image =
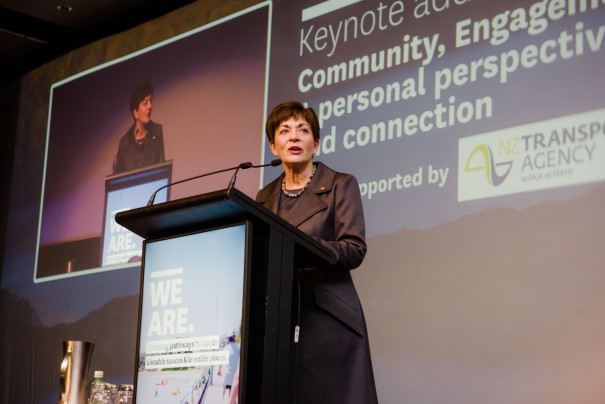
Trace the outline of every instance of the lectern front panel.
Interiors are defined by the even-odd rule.
[[[239,363],[246,347],[245,338],[246,330],[242,330],[245,303],[244,298],[247,238],[247,224],[238,224],[206,231],[158,240],[149,240],[144,243],[144,258],[141,281],[141,307],[137,346],[137,360],[135,384],[136,402],[141,403],[222,403],[229,391],[226,387],[236,385]],[[231,394],[238,394],[235,386]]]

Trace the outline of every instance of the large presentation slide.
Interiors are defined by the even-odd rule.
[[[323,132],[318,160],[357,176],[362,194],[369,238],[367,258],[353,274],[368,320],[369,336],[380,401],[388,403],[551,403],[590,402],[605,399],[593,370],[604,371],[603,348],[598,342],[605,326],[590,315],[605,312],[605,300],[593,285],[605,281],[602,269],[605,257],[596,240],[602,238],[605,167],[605,4],[601,1],[550,0],[532,1],[350,1],[332,1],[274,2],[268,107],[290,98],[304,100],[317,111]]]

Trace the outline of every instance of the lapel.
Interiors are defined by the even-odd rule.
[[[277,214],[278,205],[281,189],[281,185],[284,174],[282,173],[280,176],[270,183],[264,188],[260,192],[257,197],[257,201],[261,204],[266,208],[275,214]]]
[[[336,173],[328,167],[318,162],[318,167],[315,175],[308,189],[300,196],[295,208],[287,215],[282,217],[294,226],[298,226],[305,221],[317,213],[327,208],[326,202],[322,199],[320,195],[328,192],[332,189]],[[279,200],[281,196],[281,185],[284,174],[283,173],[263,190],[262,190],[257,201],[277,215]]]
[[[318,163],[317,171],[308,189],[300,196],[295,208],[282,218],[297,227],[317,213],[327,208],[327,203],[319,196],[331,190],[335,173],[330,169],[321,163]],[[277,205],[277,198],[275,198],[275,204]],[[286,197],[281,195],[279,197]],[[278,184],[281,184],[281,180]]]

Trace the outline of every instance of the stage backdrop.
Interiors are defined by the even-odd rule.
[[[44,251],[73,251],[74,244],[98,246],[103,237],[104,187],[120,138],[132,123],[127,109],[131,90],[140,80],[149,79],[155,87],[153,119],[163,125],[166,158],[172,162],[172,181],[245,162],[269,162],[272,158],[262,130],[267,111],[278,103],[295,98],[315,108],[321,121],[321,147],[317,160],[357,176],[363,197],[369,248],[367,258],[353,274],[367,318],[380,403],[504,403],[595,404],[605,402],[605,293],[604,251],[601,242],[605,237],[605,79],[605,4],[602,0],[480,1],[458,0],[425,1],[389,0],[276,1],[270,2],[198,2],[156,21],[79,50],[31,73],[23,81],[10,213],[2,283],[2,401],[13,402],[26,390],[31,403],[55,402],[58,394],[58,370],[63,339],[81,339],[96,342],[93,368],[104,369],[110,382],[133,382],[140,265],[133,263],[113,265],[67,263],[41,265]],[[240,172],[237,186],[250,196],[280,173],[280,168]],[[174,199],[224,187],[229,175],[174,186],[168,197]]]

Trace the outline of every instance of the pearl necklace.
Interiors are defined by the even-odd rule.
[[[313,163],[313,169],[311,174],[306,184],[300,190],[295,193],[288,192],[286,189],[285,175],[282,181],[282,193],[286,196],[290,198],[297,198],[301,196],[303,192],[307,189],[314,175],[315,175],[317,166]]]

